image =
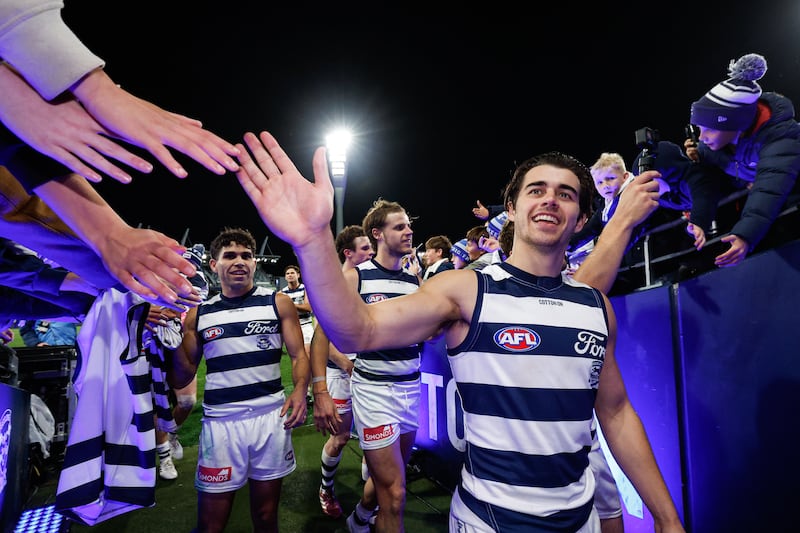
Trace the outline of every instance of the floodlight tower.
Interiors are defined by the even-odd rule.
[[[350,142],[351,136],[350,132],[345,130],[336,130],[326,136],[327,157],[329,162],[332,182],[334,189],[334,194],[336,214],[336,235],[343,229],[343,210],[347,173],[347,163],[346,152]]]

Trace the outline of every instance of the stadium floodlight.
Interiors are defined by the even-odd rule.
[[[340,129],[332,132],[326,136],[326,142],[327,154],[332,182],[334,189],[334,195],[336,210],[336,232],[337,234],[343,229],[343,207],[347,176],[347,150],[352,136],[348,130]]]

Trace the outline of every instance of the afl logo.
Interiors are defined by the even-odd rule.
[[[221,336],[224,332],[223,327],[212,327],[204,330],[203,335],[204,340],[209,341]]]
[[[530,329],[522,327],[507,327],[496,332],[494,336],[494,342],[500,347],[513,352],[526,352],[534,349],[541,343],[541,338],[537,333]]]
[[[375,303],[388,299],[386,295],[382,294],[374,294],[367,296],[366,301],[367,304]]]

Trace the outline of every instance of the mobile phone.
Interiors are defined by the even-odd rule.
[[[685,132],[686,138],[690,138],[694,146],[697,146],[698,142],[699,132],[697,126],[691,124],[687,124],[685,128]]]

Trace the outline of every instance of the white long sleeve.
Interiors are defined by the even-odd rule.
[[[0,4],[0,57],[18,70],[43,98],[50,100],[66,90],[91,71],[105,65],[104,61],[89,50],[63,21],[60,13],[65,4],[59,0],[3,0]]]

